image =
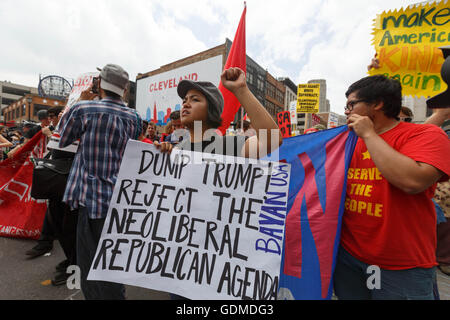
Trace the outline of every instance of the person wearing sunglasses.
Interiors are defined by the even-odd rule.
[[[346,113],[348,126],[359,137],[348,172],[346,199],[342,225],[341,240],[334,277],[334,287],[336,295],[339,299],[396,299],[434,299],[433,287],[436,277],[436,215],[432,199],[437,182],[449,180],[450,164],[447,157],[450,152],[450,142],[443,130],[433,125],[408,123],[399,121],[402,99],[402,89],[399,81],[380,75],[376,75],[361,79],[350,86],[346,94],[347,98]],[[379,284],[368,286],[368,272],[374,268],[379,270]]]

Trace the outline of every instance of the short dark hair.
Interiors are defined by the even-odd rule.
[[[222,120],[223,121],[221,117],[216,115],[218,111],[215,109],[217,109],[214,104],[207,96],[206,99],[208,103],[208,108],[207,123],[211,128],[215,128],[215,129],[219,128],[222,124]]]
[[[119,95],[115,93],[108,90],[101,89],[105,92],[105,94],[106,96],[116,100],[119,100],[123,98]]]
[[[176,120],[180,119],[180,111],[178,110],[173,112],[170,115],[170,119],[172,120]]]
[[[142,129],[141,134],[145,135],[149,124],[149,122],[145,120],[142,120]]]
[[[383,102],[384,105],[382,109],[386,117],[393,118],[397,118],[398,114],[400,113],[402,101],[402,88],[400,82],[395,79],[389,78],[383,75],[375,75],[363,78],[350,86],[346,93],[346,97],[353,93],[356,93],[357,97],[369,103],[374,103]]]
[[[54,106],[56,107],[51,107],[48,111],[48,115],[51,116],[49,115],[54,115],[58,116],[61,111],[62,113],[63,107],[59,106]]]
[[[37,113],[37,116],[39,120],[47,119],[48,117],[48,111],[45,109],[41,109],[43,110],[39,110]]]
[[[414,116],[412,110],[410,108],[406,107],[402,106],[404,107],[401,107],[401,112],[405,114],[408,118],[409,117],[413,118]]]

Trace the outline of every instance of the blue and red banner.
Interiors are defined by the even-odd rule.
[[[272,158],[276,155],[269,156],[268,160],[286,162],[291,164],[291,175],[285,233],[285,239],[282,257],[279,294],[279,299],[312,300],[322,300],[331,299],[333,288],[332,278],[340,239],[340,232],[346,192],[347,173],[357,140],[357,136],[345,126],[332,129],[285,139],[279,150],[279,159]]]

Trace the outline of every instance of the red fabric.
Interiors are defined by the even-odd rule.
[[[319,130],[315,128],[310,128],[306,130],[305,129],[304,134],[305,134],[318,132]]]
[[[246,7],[245,7],[241,17],[239,25],[224,68],[225,70],[231,67],[238,67],[246,73],[246,42],[245,27]],[[226,89],[220,81],[219,88],[224,98],[224,109],[222,113],[222,125],[217,129],[224,135],[225,133],[240,107],[240,103],[233,93]]]
[[[153,141],[151,139],[145,138],[140,142],[142,142],[152,144],[153,144]]]
[[[371,265],[376,265],[384,269],[393,270],[409,269],[417,267],[428,268],[436,266],[436,214],[432,200],[436,185],[432,186],[422,193],[414,195],[407,194],[390,184],[380,173],[373,162],[363,140],[359,139],[352,160],[348,173],[347,194],[342,228],[341,243],[344,248],[357,259]],[[380,136],[394,149],[416,161],[429,164],[447,174],[442,180],[447,180],[450,173],[450,163],[447,158],[450,153],[450,143],[446,134],[438,127],[431,125],[421,125],[403,122]]]
[[[0,162],[0,236],[23,238],[39,239],[46,210],[46,201],[31,198],[30,193],[32,182],[33,165],[30,160],[30,155],[33,154],[38,156],[42,155],[46,137],[42,135],[42,131],[39,131],[22,149],[17,152],[13,158]]]

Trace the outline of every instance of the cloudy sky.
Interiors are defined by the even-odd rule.
[[[122,65],[130,74],[130,78],[134,80],[137,74],[147,72],[174,61],[224,43],[226,38],[233,39],[244,5],[242,0],[134,0],[130,1],[110,0],[0,0],[0,28],[1,32],[0,69],[0,80],[38,87],[39,74],[46,75],[54,74],[73,79],[81,73],[92,71],[110,62]],[[247,0],[247,54],[276,77],[289,77],[296,84],[306,82],[311,79],[326,79],[332,111],[344,114],[345,97],[344,93],[350,84],[366,75],[366,67],[374,53],[371,34],[374,17],[383,11],[399,9],[419,1],[411,0]]]

